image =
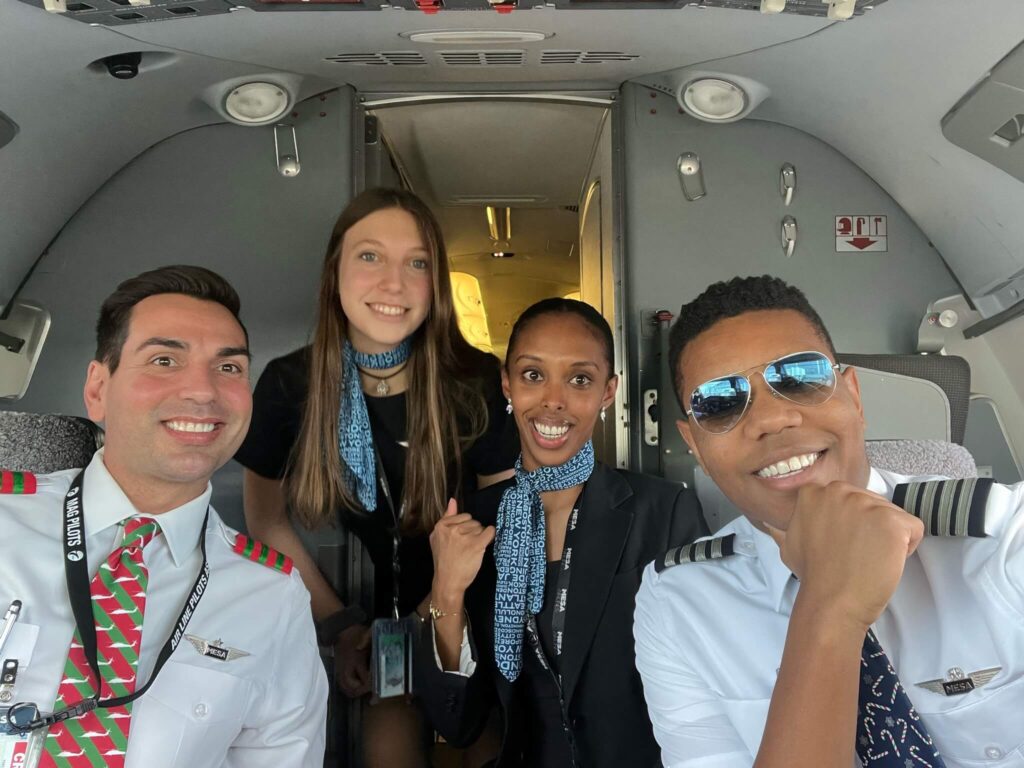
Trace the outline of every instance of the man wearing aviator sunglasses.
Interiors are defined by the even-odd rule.
[[[636,652],[652,722],[667,768],[845,768],[859,764],[872,768],[950,768],[985,764],[1003,768],[1024,767],[1024,514],[1024,483],[1010,488],[985,481],[924,482],[869,467],[864,445],[864,417],[855,370],[839,370],[830,335],[803,293],[780,280],[765,275],[715,284],[683,309],[669,339],[674,383],[687,418],[677,426],[702,468],[744,514],[708,540],[672,550],[645,570],[635,618]]]

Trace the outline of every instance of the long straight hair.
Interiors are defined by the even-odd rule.
[[[406,506],[402,528],[408,532],[429,532],[446,509],[449,481],[454,480],[456,490],[462,488],[462,450],[487,430],[487,406],[480,386],[485,355],[468,344],[459,330],[453,304],[448,261],[440,228],[429,208],[411,192],[394,189],[370,189],[355,197],[340,214],[328,243],[321,276],[317,317],[310,356],[309,387],[300,436],[293,452],[288,488],[292,509],[302,523],[311,528],[333,523],[339,510],[344,518],[364,512],[353,490],[347,485],[338,442],[340,395],[343,385],[342,347],[347,337],[348,321],[339,302],[339,265],[343,236],[357,222],[378,210],[399,209],[413,215],[431,259],[432,301],[426,319],[412,336],[407,395],[407,449],[402,503]]]

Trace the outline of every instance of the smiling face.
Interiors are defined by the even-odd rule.
[[[529,472],[541,466],[556,466],[564,463],[577,453],[591,437],[600,412],[614,401],[618,379],[611,375],[603,342],[586,321],[573,313],[551,313],[534,318],[518,333],[502,374],[504,394],[511,399],[521,443],[523,465]]]
[[[751,382],[751,400],[745,414],[729,432],[713,435],[691,421],[678,421],[678,429],[704,469],[732,502],[754,521],[765,521],[784,531],[794,508],[798,487],[808,483],[826,484],[836,479],[865,488],[869,472],[864,446],[864,421],[855,371],[849,368],[837,377],[836,391],[826,403],[815,406],[801,405],[775,395],[757,371],[770,361],[791,353],[815,350],[832,357],[829,346],[801,313],[791,310],[752,311],[719,321],[693,339],[685,348],[679,362],[685,410],[690,408],[690,394],[695,387],[713,378],[744,371]]]
[[[340,304],[348,323],[348,338],[359,352],[378,353],[393,348],[419,328],[429,313],[432,297],[431,254],[425,243],[416,220],[410,213],[399,208],[385,208],[367,215],[349,228],[342,239],[338,270]]]
[[[104,460],[107,469],[140,511],[155,513],[169,510],[201,494],[213,473],[233,456],[248,428],[251,412],[248,351],[244,331],[229,310],[217,303],[178,294],[160,294],[141,300],[132,310],[118,366],[113,374],[106,363],[94,361],[90,364],[84,394],[89,418],[104,422],[106,433]]]

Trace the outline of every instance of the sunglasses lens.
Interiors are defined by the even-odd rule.
[[[765,372],[766,381],[778,394],[794,402],[805,405],[818,405],[827,401],[835,391],[836,383],[835,371],[830,360],[821,353],[809,352],[789,356],[781,359],[768,366]]]
[[[702,428],[712,433],[723,433],[732,428],[744,412],[749,398],[749,382],[741,376],[731,376],[709,381],[696,388],[691,396],[692,415]]]

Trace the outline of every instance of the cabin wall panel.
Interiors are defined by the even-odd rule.
[[[605,114],[596,142],[594,155],[582,189],[579,203],[580,225],[580,290],[582,299],[596,307],[611,325],[617,343],[614,352],[615,371],[620,377],[620,388],[628,379],[626,372],[627,359],[623,347],[624,335],[620,308],[616,304],[617,269],[616,256],[618,251],[615,240],[615,181],[614,177],[613,128],[615,123],[612,112],[608,110]],[[620,392],[606,414],[606,420],[599,425],[594,435],[594,443],[598,458],[608,464],[616,466],[626,466],[627,451],[618,428],[622,420],[625,402],[624,392]]]
[[[657,387],[656,339],[649,319],[653,310],[668,309],[674,313],[713,282],[739,275],[772,273],[802,288],[824,319],[840,351],[870,353],[914,352],[919,321],[931,300],[959,291],[937,252],[909,217],[874,181],[832,147],[791,127],[751,120],[725,125],[706,125],[681,114],[673,98],[633,83],[623,88],[625,119],[626,284],[632,370],[639,372],[630,390],[631,441],[641,469],[655,471],[658,449],[642,446],[639,403],[642,390]],[[845,214],[880,214],[888,216],[888,252],[835,252],[835,216]],[[676,164],[681,152],[696,152],[702,160],[707,197],[694,202],[684,200]],[[779,191],[780,168],[787,161],[797,168],[797,189],[791,206],[785,207]],[[780,241],[781,220],[788,214],[798,221],[798,241],[793,257],[786,259]],[[663,437],[662,449],[685,450],[677,434]]]
[[[315,103],[317,109],[301,109],[296,124],[302,168],[298,176],[286,179],[277,172],[272,128],[218,124],[184,132],[157,144],[119,172],[72,219],[24,290],[23,297],[44,304],[53,313],[50,335],[25,398],[0,405],[4,409],[85,415],[82,397],[84,375],[95,348],[94,329],[100,303],[124,279],[167,263],[203,264],[227,278],[239,293],[253,353],[252,379],[253,385],[268,360],[305,344],[311,330],[323,253],[337,214],[351,196],[351,89],[344,88]],[[236,526],[241,520],[240,469],[233,461],[218,473],[213,504]]]

